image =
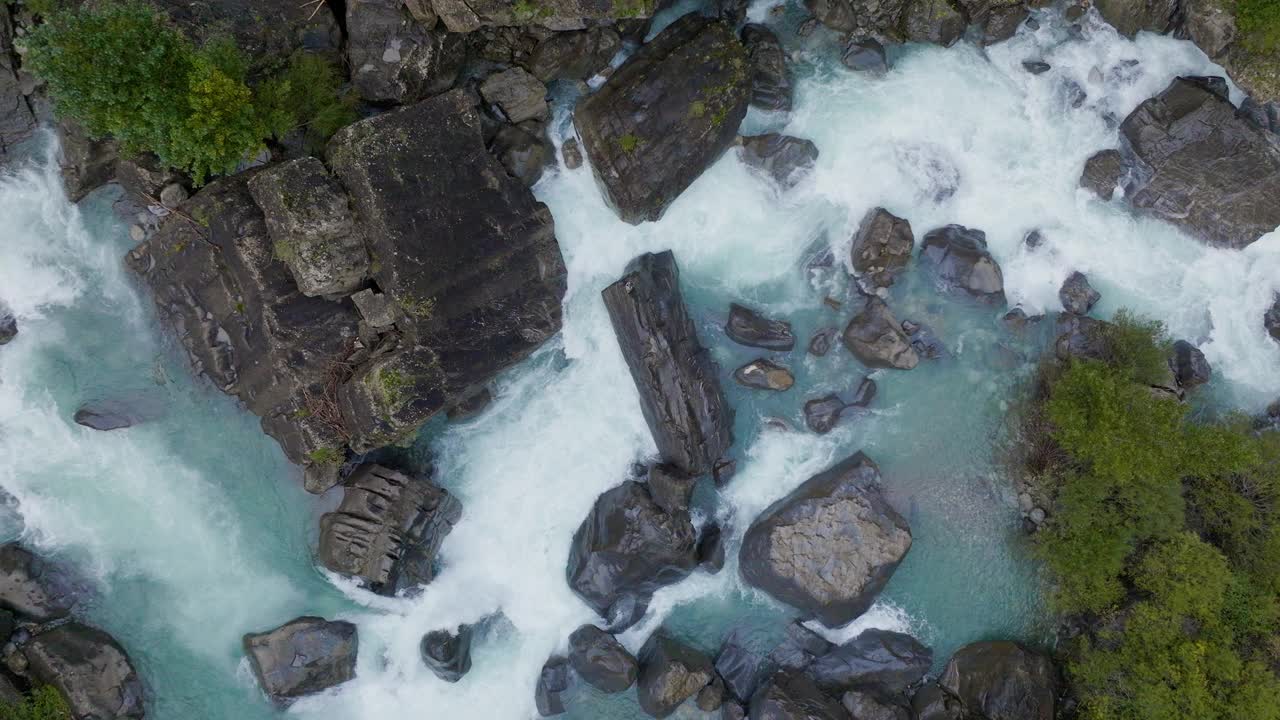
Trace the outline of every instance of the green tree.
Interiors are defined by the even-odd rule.
[[[57,690],[50,686],[42,686],[35,689],[20,703],[8,704],[0,703],[0,720],[72,720],[72,715],[68,706]]]

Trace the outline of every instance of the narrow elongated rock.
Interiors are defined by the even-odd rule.
[[[908,552],[912,541],[908,523],[881,497],[879,469],[861,451],[812,478],[766,509],[747,530],[740,551],[740,570],[745,581],[779,600],[815,616],[828,627],[843,626],[867,610]]]
[[[694,476],[709,472],[732,444],[733,413],[719,383],[719,368],[701,344],[680,292],[678,267],[670,250],[659,254],[645,254],[632,261],[625,276],[602,292],[621,350],[640,395],[641,408],[663,460]]]
[[[793,349],[795,340],[790,323],[771,319],[748,307],[733,303],[730,307],[730,311],[725,330],[730,339],[740,344],[769,350],[786,351]]]
[[[750,67],[745,49],[726,24],[691,12],[670,25],[628,59],[597,92],[580,102],[575,112],[575,125],[606,201],[624,221],[635,224],[660,218],[671,203],[732,145],[751,98]]]
[[[321,517],[320,560],[327,569],[356,578],[374,592],[391,596],[400,590],[430,582],[434,575],[432,566],[440,544],[461,516],[461,505],[457,498],[425,478],[411,476],[376,464],[368,464],[357,469],[348,480],[340,508]]]

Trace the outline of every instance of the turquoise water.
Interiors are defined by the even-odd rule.
[[[637,253],[672,248],[700,335],[719,361],[736,415],[738,475],[723,493],[699,490],[699,520],[715,515],[730,525],[733,549],[751,517],[808,477],[860,448],[881,464],[890,501],[912,522],[915,545],[875,607],[834,639],[874,626],[910,630],[934,647],[940,662],[961,643],[1002,636],[1046,646],[1039,570],[1028,554],[1009,481],[996,460],[1007,404],[1038,349],[1006,335],[997,320],[1004,310],[942,297],[914,270],[893,289],[890,305],[898,316],[931,324],[951,356],[908,372],[874,372],[880,391],[870,411],[820,438],[804,430],[801,406],[810,397],[853,390],[865,372],[841,347],[819,360],[802,350],[814,328],[845,325],[853,310],[824,306],[823,296],[849,301],[843,267],[851,233],[866,210],[879,204],[910,220],[917,236],[949,221],[983,229],[1005,272],[1009,301],[1033,312],[1057,310],[1056,289],[1071,270],[1084,270],[1103,294],[1102,316],[1124,305],[1166,321],[1176,335],[1201,342],[1216,372],[1212,393],[1226,404],[1255,409],[1280,392],[1280,353],[1256,322],[1280,278],[1280,233],[1237,253],[1207,249],[1160,223],[1136,219],[1075,189],[1085,157],[1116,142],[1105,115],[1122,116],[1177,75],[1213,69],[1189,44],[1145,35],[1133,43],[1091,26],[1081,42],[1062,44],[1065,31],[1046,16],[1043,28],[983,53],[972,47],[907,49],[886,78],[858,77],[833,64],[822,31],[802,42],[787,34],[800,83],[790,119],[751,113],[749,130],[779,129],[814,140],[822,153],[812,178],[782,196],[728,154],[677,201],[662,222],[633,227],[620,223],[601,201],[588,169],[548,173],[534,192],[551,207],[570,274],[563,332],[530,360],[497,379],[492,408],[467,424],[430,423],[401,461],[436,465],[439,481],[461,497],[465,515],[442,549],[443,571],[418,599],[380,599],[315,570],[312,557],[317,516],[335,501],[302,493],[299,474],[237,404],[196,379],[120,263],[131,242],[111,216],[109,192],[71,208],[42,157],[0,181],[0,294],[18,311],[22,334],[0,353],[0,483],[15,499],[8,532],[86,567],[97,593],[89,617],[121,638],[153,691],[149,716],[162,719],[273,717],[241,663],[240,636],[305,613],[347,618],[360,626],[358,677],[339,690],[295,704],[290,715],[326,720],[409,718],[528,719],[538,667],[591,612],[571,594],[562,579],[571,536],[596,497],[655,451],[598,294]],[[794,613],[741,585],[733,552],[725,572],[695,575],[656,596],[649,619],[622,638],[635,649],[659,623],[709,652],[734,628],[767,649]],[[782,395],[746,391],[728,379],[733,369],[759,354],[727,342],[721,329],[730,301],[744,302],[794,323],[800,347],[776,358],[796,371],[797,387]],[[455,686],[438,681],[418,659],[417,643],[425,631],[488,618],[469,675]],[[139,395],[161,408],[163,417],[129,430],[97,434],[70,422],[82,400]],[[633,696],[605,698],[583,691],[569,718],[640,718]],[[1059,85],[1068,78],[1087,88],[1090,102],[1068,109]],[[804,267],[817,248],[833,251],[835,267],[815,274]],[[1056,69],[1038,78],[1020,70],[1025,58],[1046,58]],[[1020,240],[1032,228],[1044,229],[1047,247],[1028,253]],[[1139,69],[1122,78],[1110,72],[1125,59],[1141,59]],[[939,184],[958,177],[955,194],[938,202]],[[570,125],[562,107],[554,128],[558,139]],[[690,705],[675,717],[701,717]]]

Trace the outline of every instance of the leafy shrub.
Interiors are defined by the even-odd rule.
[[[1244,43],[1250,50],[1260,53],[1269,53],[1280,51],[1280,0],[1236,0],[1236,14],[1237,26]]]
[[[0,704],[0,720],[73,720],[70,710],[62,696],[52,686],[42,686],[32,691],[20,704]]]
[[[258,103],[267,126],[274,137],[282,138],[296,129],[303,130],[308,150],[314,153],[320,151],[327,140],[340,129],[359,118],[355,110],[356,98],[350,90],[340,90],[343,80],[339,68],[327,59],[313,54],[299,52],[292,55],[287,66],[278,74],[264,82],[257,90]]]

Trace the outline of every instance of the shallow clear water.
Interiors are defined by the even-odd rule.
[[[463,425],[429,424],[404,462],[423,464],[433,455],[439,480],[462,498],[465,516],[443,547],[444,572],[414,601],[376,598],[312,568],[315,519],[332,497],[316,501],[301,491],[297,472],[236,403],[195,379],[121,264],[130,240],[111,218],[109,193],[72,208],[41,158],[0,181],[0,294],[17,310],[22,334],[0,354],[0,484],[15,498],[7,532],[87,566],[98,594],[88,614],[122,640],[152,689],[151,716],[162,720],[272,716],[241,664],[240,636],[306,613],[351,619],[361,627],[358,678],[336,691],[295,704],[291,715],[327,720],[375,718],[528,718],[537,668],[591,612],[568,591],[563,574],[571,536],[596,497],[655,451],[598,293],[640,252],[674,249],[698,332],[720,362],[736,416],[738,475],[723,493],[699,489],[700,517],[718,516],[733,528],[729,565],[716,577],[699,573],[657,595],[650,618],[622,639],[634,648],[660,623],[710,652],[730,629],[744,628],[762,648],[773,643],[792,613],[739,582],[733,548],[751,517],[806,478],[860,448],[881,464],[890,501],[911,521],[916,543],[875,608],[833,639],[873,626],[909,629],[934,646],[940,661],[965,641],[1006,636],[1046,645],[1037,567],[1029,560],[1010,487],[994,456],[1008,397],[1036,352],[1001,331],[999,309],[956,302],[913,273],[892,290],[896,315],[927,322],[947,345],[952,357],[906,373],[876,372],[880,392],[871,410],[821,438],[804,431],[800,408],[806,398],[854,390],[864,371],[840,347],[821,360],[803,354],[808,335],[819,326],[843,326],[851,313],[824,306],[823,296],[848,301],[843,265],[851,233],[866,210],[879,204],[910,220],[917,235],[951,221],[983,229],[1004,270],[1008,296],[1032,312],[1057,310],[1056,289],[1069,272],[1082,269],[1104,295],[1100,315],[1125,305],[1165,321],[1176,335],[1200,341],[1216,372],[1212,393],[1224,404],[1256,409],[1280,393],[1280,349],[1266,338],[1259,319],[1280,277],[1280,232],[1238,253],[1208,249],[1166,226],[1096,200],[1075,186],[1086,157],[1117,142],[1113,123],[1177,75],[1212,71],[1192,45],[1144,35],[1133,43],[1095,26],[1074,43],[1053,19],[984,54],[971,46],[905,49],[886,78],[859,77],[839,67],[822,31],[802,42],[789,32],[797,17],[778,18],[801,80],[789,119],[751,113],[747,130],[779,129],[814,140],[822,153],[812,178],[783,195],[741,166],[731,151],[678,200],[661,222],[634,227],[620,223],[601,201],[588,169],[550,173],[535,190],[552,209],[569,272],[564,331],[537,355],[497,380],[496,401],[484,415]],[[777,358],[796,370],[798,386],[784,395],[748,392],[728,380],[732,370],[760,353],[728,343],[720,328],[732,300],[793,321],[801,347]],[[423,632],[485,618],[471,673],[455,686],[436,680],[417,657]],[[129,430],[99,434],[70,423],[80,401],[142,394],[164,412],[161,418]],[[633,696],[604,698],[583,690],[569,718],[639,718]],[[1082,108],[1069,108],[1062,82],[1074,80],[1090,94]],[[1038,78],[1022,71],[1021,60],[1044,58],[1055,68]],[[1038,252],[1024,250],[1021,238],[1038,227],[1049,241]],[[807,261],[828,247],[836,267],[810,272]],[[954,195],[934,200],[948,178],[959,178]],[[675,717],[700,717],[690,705]]]

